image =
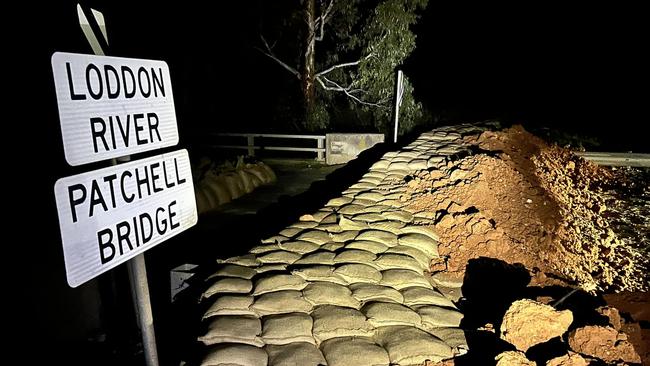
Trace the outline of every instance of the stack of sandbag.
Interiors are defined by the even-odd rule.
[[[201,366],[366,366],[423,365],[426,361],[437,362],[467,353],[468,345],[460,325],[463,315],[456,305],[462,294],[462,281],[443,272],[430,274],[431,259],[438,258],[438,237],[431,227],[436,213],[406,207],[401,199],[406,189],[404,182],[407,176],[444,167],[450,156],[467,148],[462,135],[475,132],[476,127],[468,125],[441,128],[425,134],[401,150],[387,153],[357,182],[316,212],[305,214],[296,222],[249,250],[248,254],[217,261],[218,265],[207,279],[201,300],[206,310],[203,316],[204,328],[197,339],[205,345]]]
[[[255,163],[239,164],[236,168],[224,171],[219,171],[216,169],[208,169],[200,180],[195,180],[195,195],[199,214],[213,209],[221,205],[229,202],[251,192],[256,188],[261,185],[273,183],[276,179],[276,175],[269,166],[261,162]]]

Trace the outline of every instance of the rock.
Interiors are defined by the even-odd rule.
[[[536,366],[536,363],[527,359],[524,353],[515,351],[508,351],[500,354],[496,356],[495,360],[497,361],[496,366]]]
[[[500,330],[502,339],[514,345],[517,349],[525,352],[531,347],[537,344],[543,343],[555,337],[560,336],[566,332],[573,320],[573,315],[570,310],[558,311],[551,306],[527,299],[514,301],[504,316]]]
[[[598,313],[608,318],[609,323],[612,327],[618,331],[620,331],[622,325],[621,321],[621,317],[618,310],[615,308],[607,306],[603,306],[596,309]]]
[[[633,346],[628,340],[626,335],[611,327],[593,326],[587,326],[577,329],[571,332],[568,337],[569,346],[573,350],[582,354],[597,358],[609,363],[620,361],[631,363],[641,363],[640,357],[635,350]]]
[[[552,359],[546,362],[546,366],[588,366],[588,362],[580,355],[576,353],[570,352],[568,354],[558,357]]]

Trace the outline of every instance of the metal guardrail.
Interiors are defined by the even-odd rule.
[[[212,135],[218,137],[246,137],[246,145],[211,145],[218,148],[235,149],[246,149],[249,156],[255,156],[255,150],[293,151],[302,152],[313,152],[317,153],[317,160],[321,161],[325,159],[325,154],[326,150],[325,145],[326,135],[295,135],[273,134],[243,133],[220,133]],[[255,137],[266,139],[311,139],[317,141],[317,147],[313,148],[305,147],[277,146],[270,146],[265,144],[255,145]]]
[[[610,166],[620,166],[643,167],[650,167],[650,154],[636,153],[623,153],[601,152],[576,152],[576,154],[587,160],[591,161],[599,165]]]

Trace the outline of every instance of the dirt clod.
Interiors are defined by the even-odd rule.
[[[495,359],[497,361],[496,366],[536,366],[536,363],[527,359],[524,353],[515,351],[507,351],[498,355]]]
[[[580,355],[576,353],[570,352],[568,354],[558,357],[552,359],[547,362],[545,366],[588,366],[588,362]]]
[[[620,361],[631,363],[641,363],[641,359],[628,339],[626,335],[611,327],[593,326],[587,326],[577,329],[571,332],[568,337],[568,341],[571,349],[579,353],[597,358],[609,363]]]
[[[570,310],[557,311],[552,307],[532,300],[524,299],[513,303],[507,311],[503,319],[501,326],[501,338],[506,341],[514,345],[517,349],[525,352],[531,347],[537,344],[543,343],[553,338],[560,336],[566,332],[573,321],[573,316]]]

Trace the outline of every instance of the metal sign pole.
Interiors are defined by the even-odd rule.
[[[147,366],[157,366],[159,365],[153,320],[153,315],[151,305],[144,253],[138,255],[127,262],[129,276],[131,284],[131,291],[135,301],[137,314],[141,331],[144,351]],[[80,4],[77,4],[77,10],[81,29],[96,55],[105,55],[101,47]],[[104,40],[108,43],[106,28],[102,13],[95,10],[91,9],[92,14],[99,27]],[[130,156],[126,156],[111,160],[111,165],[116,165],[120,162],[125,162],[130,161]]]
[[[137,302],[138,317],[142,334],[143,347],[147,366],[157,366],[159,365],[153,320],[153,316],[151,306],[144,254],[140,254],[127,262],[129,276],[131,280],[131,285],[135,290],[135,294]]]
[[[395,98],[394,112],[393,116],[394,120],[394,143],[397,143],[398,130],[399,122],[399,110],[401,105],[403,94],[403,74],[402,70],[398,70],[396,75]]]

